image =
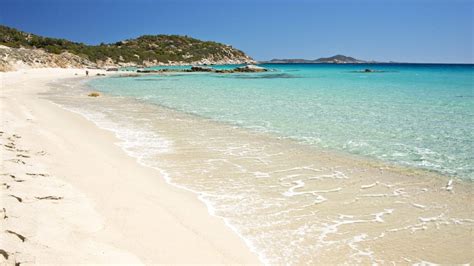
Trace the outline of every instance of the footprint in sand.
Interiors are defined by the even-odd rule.
[[[10,161],[18,164],[22,164],[25,165],[26,163],[26,162],[20,159],[9,159],[11,160],[7,160],[5,161]]]
[[[10,230],[5,230],[5,232],[16,236],[17,237],[23,242],[24,242],[28,239],[26,237],[20,234]]]
[[[4,145],[8,150],[13,151],[15,147],[16,146],[12,143],[8,143],[10,144],[4,144]]]
[[[17,201],[21,202],[19,203],[23,202],[23,199],[17,196],[10,194],[9,196],[13,197],[13,198],[17,199]]]
[[[4,259],[8,261],[9,255],[9,253],[2,249],[0,249],[0,256],[1,254],[4,258]]]
[[[26,173],[26,175],[31,176],[39,176],[44,177],[48,176],[48,174],[38,173]]]
[[[3,207],[1,212],[3,213],[3,220],[9,219],[8,218],[7,213],[5,207],[4,209]]]
[[[22,182],[26,180],[15,179],[18,178],[14,175],[10,174],[2,174],[0,175],[8,176],[14,180],[12,181],[18,182]],[[5,185],[6,185],[6,183],[2,183]]]
[[[43,197],[35,197],[36,199],[41,200],[60,200],[64,198],[62,197],[50,196],[47,196]]]

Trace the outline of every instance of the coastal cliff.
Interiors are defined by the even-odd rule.
[[[0,25],[0,71],[9,71],[24,67],[36,68],[43,67],[122,67],[131,66],[144,67],[158,65],[175,65],[194,64],[198,65],[213,64],[243,64],[254,63],[254,60],[243,52],[228,45],[210,41],[203,41],[186,36],[172,35],[145,35],[134,39],[130,39],[108,44],[88,45],[63,39],[51,38],[24,32],[8,27]]]
[[[95,67],[97,65],[86,59],[68,52],[64,52],[60,54],[55,54],[49,53],[41,49],[12,48],[6,46],[0,45],[0,72],[12,71],[20,69],[37,68],[51,67],[58,68],[72,68]]]

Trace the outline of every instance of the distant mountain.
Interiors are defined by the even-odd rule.
[[[1,61],[11,53],[19,56],[15,60],[23,61],[29,65],[42,63],[37,60],[30,61],[30,57],[22,59],[20,55],[29,53],[33,59],[35,57],[31,52],[45,52],[55,58],[66,53],[74,55],[79,63],[79,58],[88,61],[90,66],[148,66],[162,64],[234,64],[251,63],[255,61],[243,52],[231,46],[211,41],[203,41],[186,36],[174,35],[146,35],[133,39],[124,40],[114,43],[95,45],[88,45],[63,39],[45,37],[20,31],[0,24],[0,46],[6,47],[1,49],[0,65],[12,63]]]
[[[335,56],[324,58],[320,58],[315,60],[316,62],[323,63],[367,63],[367,61],[356,59],[352,57],[341,55],[335,55]]]
[[[332,63],[337,64],[358,63],[376,63],[373,61],[366,61],[347,56],[341,55],[337,55],[330,57],[320,58],[312,60],[302,59],[273,59],[269,61],[261,62],[262,63]]]

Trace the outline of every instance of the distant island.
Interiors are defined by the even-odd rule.
[[[124,40],[113,43],[102,43],[98,45],[89,45],[82,43],[74,42],[64,39],[45,37],[25,32],[6,26],[0,25],[0,71],[9,71],[25,65],[32,67],[125,67],[129,66],[144,67],[159,65],[188,65],[193,64],[197,65],[218,64],[243,64],[256,63],[253,59],[240,50],[236,49],[229,45],[211,41],[204,41],[186,36],[174,35],[146,35],[133,39]]]
[[[310,63],[308,64],[315,63],[323,63],[344,64],[369,63],[377,63],[379,62],[371,61],[367,61],[354,58],[349,56],[341,55],[334,55],[336,56],[329,57],[325,57],[312,60],[304,59],[273,59],[269,61],[263,61],[259,63]]]

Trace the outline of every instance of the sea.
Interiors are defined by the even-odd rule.
[[[307,265],[318,264],[370,264],[472,263],[474,152],[474,65],[434,64],[262,64],[269,71],[257,73],[191,73],[171,72],[141,75],[114,75],[109,77],[56,83],[55,89],[43,96],[69,110],[79,113],[99,126],[115,133],[123,150],[142,164],[157,169],[157,178],[165,178],[170,184],[193,192],[208,208],[211,215],[219,216],[266,264]],[[96,98],[86,97],[89,91],[98,91],[102,95]],[[212,66],[219,69],[229,69],[236,66]]]

